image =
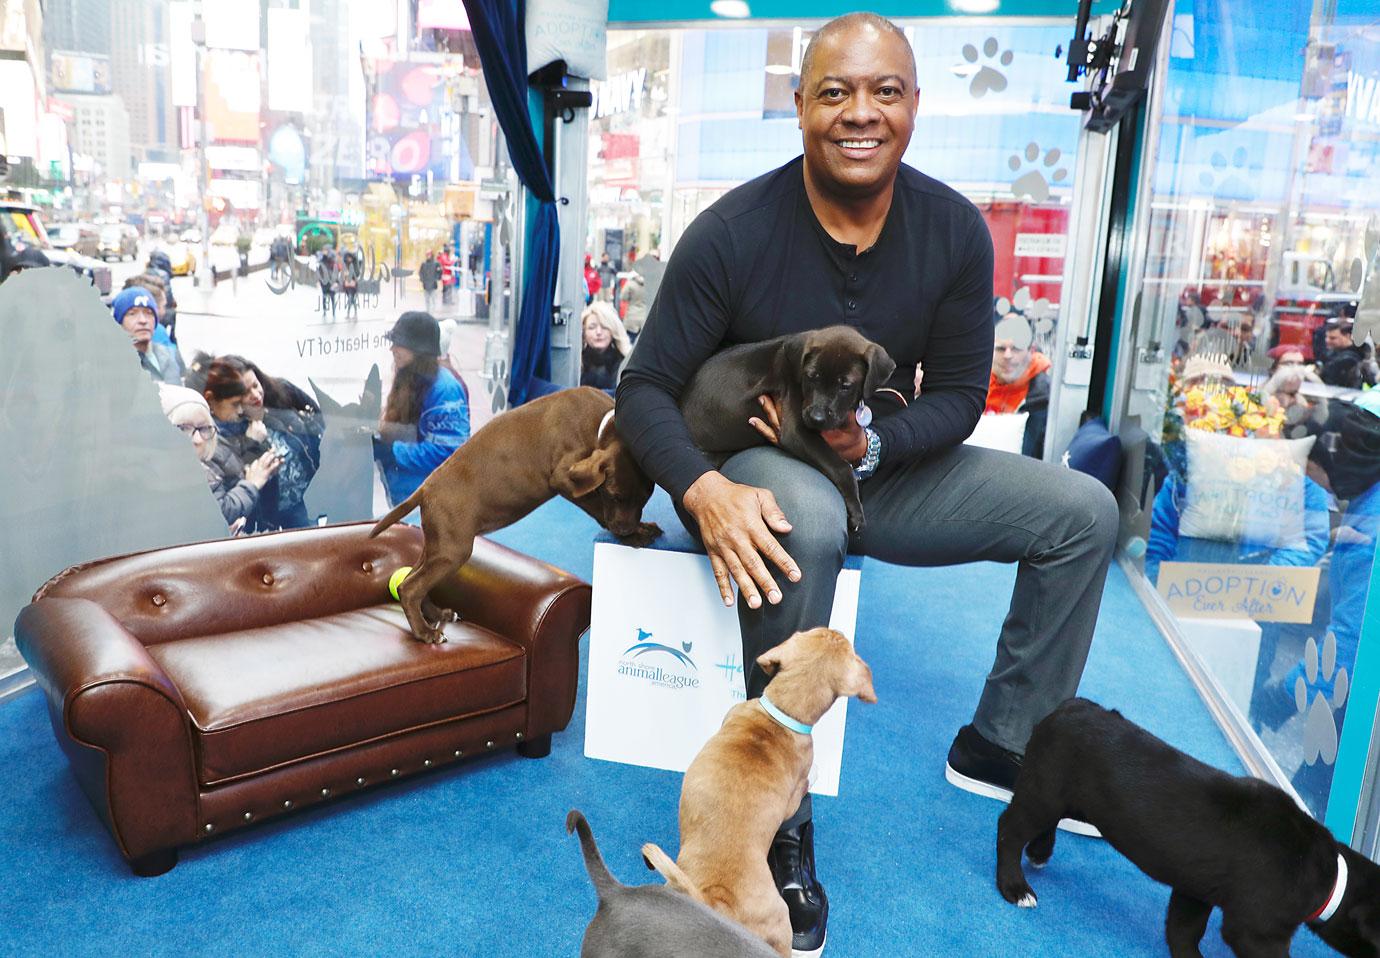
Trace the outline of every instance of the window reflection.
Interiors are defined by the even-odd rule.
[[[1366,391],[1379,377],[1374,345],[1380,311],[1380,197],[1366,186],[1380,151],[1380,117],[1371,117],[1357,96],[1380,74],[1380,39],[1344,6],[1314,15],[1311,5],[1276,4],[1227,20],[1224,5],[1209,3],[1174,17],[1169,67],[1155,101],[1149,227],[1134,317],[1135,367],[1126,410],[1150,435],[1142,522],[1145,572],[1177,616],[1182,633],[1315,815],[1326,813],[1369,589],[1380,510],[1380,394]],[[1262,56],[1271,49],[1307,49],[1307,57]]]

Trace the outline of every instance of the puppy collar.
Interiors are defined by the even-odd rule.
[[[1317,922],[1322,923],[1333,917],[1339,908],[1345,893],[1348,877],[1348,871],[1346,861],[1340,852],[1337,856],[1337,875],[1334,886],[1328,899],[1319,909],[1305,920],[1309,923]]]
[[[757,699],[765,712],[779,724],[792,731],[804,735],[811,735],[813,727],[800,722],[788,715],[770,701],[765,693]]]
[[[596,437],[598,441],[602,441],[605,430],[613,420],[615,410],[611,409],[604,415],[601,421],[597,433]]]

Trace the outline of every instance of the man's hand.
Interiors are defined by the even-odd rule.
[[[854,464],[860,461],[867,452],[867,439],[862,427],[857,424],[855,412],[849,412],[848,425],[839,430],[824,430],[819,433],[832,449],[846,462]],[[763,418],[751,417],[748,422],[772,444],[778,444],[781,430],[779,412],[773,399],[766,394],[757,398],[764,411]]]
[[[792,527],[770,491],[733,482],[719,472],[708,472],[694,482],[684,495],[683,504],[696,520],[725,606],[733,605],[731,581],[736,581],[749,606],[755,609],[762,605],[761,595],[764,591],[770,604],[780,603],[782,595],[762,557],[769,559],[795,583],[801,579],[799,568],[772,533],[788,533]]]

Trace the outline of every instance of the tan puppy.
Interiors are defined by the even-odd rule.
[[[471,557],[474,537],[511,525],[556,495],[564,496],[629,545],[646,546],[661,533],[656,525],[639,521],[654,487],[624,445],[612,420],[614,400],[598,389],[582,387],[554,393],[503,413],[481,429],[432,472],[415,493],[383,517],[369,533],[373,538],[420,505],[425,541],[421,558],[397,591],[415,639],[429,643],[445,642],[440,626],[455,619],[454,613],[438,609],[427,597],[431,589],[459,569]]]
[[[704,746],[684,775],[679,812],[681,853],[674,863],[655,843],[642,846],[645,858],[673,887],[746,926],[782,956],[790,956],[792,935],[787,907],[776,888],[768,864],[768,852],[779,827],[795,811],[806,794],[813,757],[813,737],[791,730],[771,716],[758,698],[736,705],[729,711],[720,730]],[[841,696],[855,696],[865,702],[876,702],[870,669],[842,634],[824,627],[797,633],[756,660],[771,678],[763,697],[792,720],[812,727]]]

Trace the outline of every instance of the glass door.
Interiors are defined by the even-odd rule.
[[[1377,668],[1366,624],[1380,523],[1380,398],[1374,341],[1380,338],[1380,99],[1380,36],[1372,12],[1344,2],[1317,9],[1305,0],[1238,5],[1206,0],[1172,17],[1165,69],[1155,96],[1139,201],[1149,208],[1123,319],[1118,409],[1121,432],[1144,430],[1146,454],[1131,513],[1131,550],[1221,711],[1258,768],[1288,788],[1341,838],[1352,841],[1374,722]]]

